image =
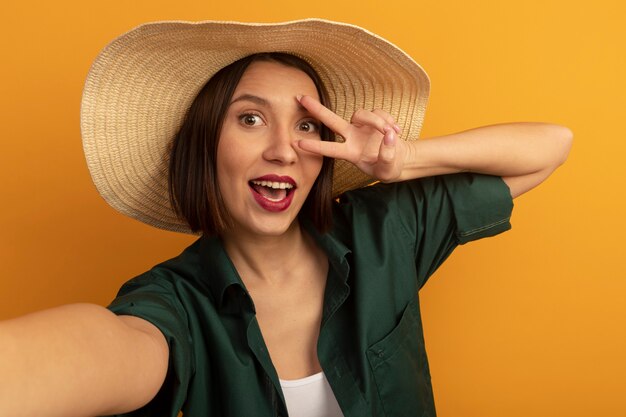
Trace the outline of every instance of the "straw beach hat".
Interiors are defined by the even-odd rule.
[[[410,57],[396,46],[376,35],[357,26],[318,19],[306,19],[281,23],[259,24],[215,21],[193,22],[169,21],[144,24],[113,40],[97,57],[88,74],[83,93],[81,112],[81,128],[85,155],[92,178],[99,192],[109,204],[122,213],[156,227],[176,231],[190,233],[188,226],[176,216],[170,205],[167,182],[168,146],[178,130],[194,98],[207,81],[220,69],[246,56],[261,52],[285,52],[303,58],[318,72],[328,91],[332,110],[348,121],[355,110],[380,108],[391,114],[401,128],[403,140],[414,140],[419,137],[429,93],[429,79],[424,70]],[[346,161],[336,161],[333,185],[334,195],[371,183],[371,179]]]

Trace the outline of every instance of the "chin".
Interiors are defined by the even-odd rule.
[[[295,220],[288,224],[282,224],[270,225],[266,224],[260,227],[255,230],[256,234],[263,236],[267,236],[278,237],[285,234],[295,225],[296,221]]]

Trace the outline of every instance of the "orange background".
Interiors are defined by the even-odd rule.
[[[432,79],[432,92],[422,136],[440,135],[486,124],[510,121],[548,121],[571,127],[576,139],[569,161],[538,189],[516,200],[512,232],[459,248],[422,291],[423,313],[439,417],[596,416],[626,416],[626,252],[621,245],[626,231],[623,182],[626,178],[624,125],[626,104],[626,11],[621,0],[585,2],[559,0],[495,1],[352,1],[320,0],[315,2],[203,1],[82,1],[4,3],[0,39],[2,58],[0,69],[0,189],[0,319],[60,304],[84,301],[106,305],[124,281],[182,250],[193,238],[157,230],[122,216],[106,205],[93,186],[83,158],[79,126],[81,87],[93,58],[109,40],[144,21],[168,19],[203,20],[280,21],[314,16],[346,21],[363,26],[396,43],[422,64]]]

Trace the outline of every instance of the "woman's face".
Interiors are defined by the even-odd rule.
[[[300,150],[296,142],[305,138],[320,138],[319,123],[298,102],[297,95],[308,95],[319,99],[314,83],[303,71],[277,63],[259,61],[251,64],[243,75],[235,91],[224,120],[217,151],[217,177],[220,191],[225,205],[233,221],[233,228],[225,231],[224,235],[278,236],[297,225],[296,219],[321,169],[323,158]]]

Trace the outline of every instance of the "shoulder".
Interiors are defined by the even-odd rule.
[[[199,251],[199,240],[188,247],[179,255],[155,265],[145,272],[136,276],[125,283],[120,290],[119,296],[137,289],[148,286],[156,290],[159,288],[170,291],[175,287],[183,283],[193,283],[197,282],[202,273],[203,268]]]
[[[441,177],[429,177],[393,183],[383,183],[379,182],[366,187],[346,192],[339,197],[336,202],[336,216],[340,220],[345,219],[352,222],[361,218],[370,218],[378,223],[400,217],[413,216],[425,207],[427,202],[431,203],[428,207],[438,205],[437,201],[445,198],[445,180]]]
[[[462,243],[509,229],[509,220],[513,205],[509,189],[501,177],[466,172],[462,173],[428,177],[388,184],[380,183],[360,189],[347,192],[340,196],[336,204],[337,219],[348,223],[353,227],[383,227],[393,224],[397,230],[407,231],[411,236],[427,227],[439,229],[453,227],[456,231],[459,242]]]

